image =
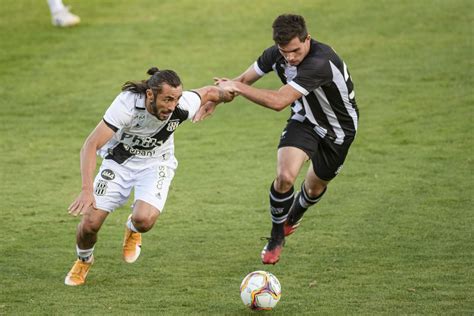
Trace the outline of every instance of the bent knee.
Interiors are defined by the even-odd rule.
[[[139,214],[135,215],[136,214],[132,215],[132,222],[135,228],[141,232],[146,232],[150,230],[154,225],[159,214],[157,211],[156,214],[154,213],[143,215]]]
[[[308,196],[311,197],[311,198],[320,196],[325,190],[327,186],[327,184],[320,182],[321,183],[317,183],[313,184],[310,188],[305,182],[305,191]]]
[[[79,225],[78,229],[83,233],[86,234],[97,234],[100,229],[101,225],[101,223],[100,222],[85,218],[84,218]]]
[[[275,189],[279,192],[286,192],[291,189],[291,188],[294,184],[295,180],[296,177],[289,173],[286,172],[278,174],[278,175],[275,182]]]

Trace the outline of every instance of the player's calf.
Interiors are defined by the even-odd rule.
[[[303,182],[301,186],[301,191],[297,194],[291,207],[286,220],[284,224],[284,235],[289,236],[297,230],[301,223],[304,214],[308,208],[320,201],[327,189],[327,186],[320,195],[314,198],[309,196],[306,190]]]
[[[284,243],[284,222],[286,221],[288,212],[293,202],[294,196],[294,188],[292,187],[287,192],[283,193],[278,192],[274,187],[273,182],[270,189],[270,209],[272,221],[272,227],[271,236],[261,253],[261,259],[264,264],[276,264],[279,260]]]

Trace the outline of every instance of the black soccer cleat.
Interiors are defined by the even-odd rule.
[[[303,217],[304,213],[301,209],[297,208],[293,205],[290,210],[288,214],[287,220],[284,223],[284,235],[285,237],[290,235],[294,233],[300,225]]]

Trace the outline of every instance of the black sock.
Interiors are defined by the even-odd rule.
[[[290,190],[284,193],[280,193],[275,190],[272,182],[270,190],[270,209],[272,221],[272,238],[284,238],[283,227],[283,223],[286,221],[288,214],[290,208],[293,203],[294,197],[294,188],[291,186]]]
[[[306,191],[304,185],[304,181],[301,186],[301,190],[296,196],[293,205],[292,204],[290,215],[288,215],[288,223],[292,225],[302,218],[302,217],[309,207],[315,204],[320,201],[327,189],[327,186],[321,194],[316,197],[310,197]]]

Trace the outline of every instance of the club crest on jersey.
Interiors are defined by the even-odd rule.
[[[98,196],[104,196],[106,194],[107,190],[107,181],[102,180],[98,180],[96,184],[95,190],[95,194]]]
[[[175,119],[177,120],[171,120],[168,122],[166,130],[170,132],[172,132],[178,127],[179,123],[179,119]]]
[[[104,169],[101,173],[101,177],[106,180],[113,180],[115,177],[115,173],[110,169]]]
[[[282,65],[284,69],[284,74],[287,80],[287,82],[291,81],[296,77],[297,73],[297,68],[296,66]]]

